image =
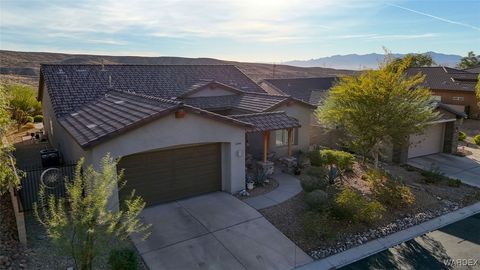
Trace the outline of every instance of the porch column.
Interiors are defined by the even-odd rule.
[[[268,149],[269,139],[269,135],[270,135],[269,131],[264,131],[263,136],[263,162],[266,162],[267,160]]]
[[[290,128],[286,131],[288,131],[288,157],[291,157],[292,153],[292,146],[291,148],[292,142],[292,133],[293,129],[291,128]]]

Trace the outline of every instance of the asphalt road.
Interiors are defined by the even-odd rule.
[[[443,269],[475,269],[480,270],[480,214],[478,214],[457,222],[427,234],[401,244],[344,267],[340,270],[390,269],[395,270],[402,270]]]

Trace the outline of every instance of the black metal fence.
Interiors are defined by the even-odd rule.
[[[24,176],[21,180],[21,187],[19,191],[19,196],[21,201],[22,211],[29,211],[33,209],[33,204],[38,201],[38,194],[41,186],[45,186],[45,193],[48,197],[52,193],[56,198],[64,197],[66,192],[65,185],[65,181],[70,181],[74,178],[76,163],[67,163],[57,167],[46,168],[40,167],[21,168],[24,172]]]

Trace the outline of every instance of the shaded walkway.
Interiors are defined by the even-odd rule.
[[[278,182],[279,186],[275,189],[265,194],[243,200],[246,203],[252,207],[258,210],[276,205],[285,201],[293,197],[302,191],[299,179],[289,174],[283,173],[280,168],[276,167],[275,172],[272,177]]]

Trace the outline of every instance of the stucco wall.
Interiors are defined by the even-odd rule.
[[[153,122],[107,141],[96,146],[91,150],[91,160],[94,164],[98,164],[101,159],[106,153],[110,153],[112,157],[120,157],[142,152],[156,150],[177,145],[182,145],[208,143],[222,143],[222,189],[233,194],[245,188],[245,160],[244,156],[245,148],[244,138],[245,130],[243,126],[236,126],[207,118],[188,112],[184,118],[176,118],[173,114],[159,119]],[[118,198],[114,198],[114,204],[118,203]]]
[[[298,130],[298,144],[292,146],[292,152],[299,150],[308,151],[310,144],[310,128],[311,130],[310,121],[310,117],[312,110],[304,106],[297,103],[293,103],[289,105],[283,105],[274,109],[274,111],[285,111],[287,115],[295,118],[300,121],[301,126]],[[275,146],[275,132],[272,131],[270,135],[270,142],[269,149],[276,152],[277,157],[286,156],[288,153],[288,146]]]
[[[44,127],[46,134],[48,134],[49,141],[53,148],[57,148],[65,161],[72,162],[78,161],[81,157],[85,157],[87,163],[90,157],[90,156],[88,151],[83,150],[80,146],[66,130],[61,126],[57,120],[54,112],[52,106],[50,98],[47,90],[45,85],[42,98],[42,107]]]

